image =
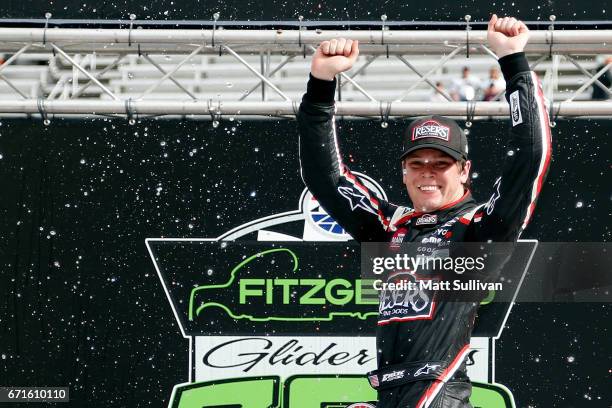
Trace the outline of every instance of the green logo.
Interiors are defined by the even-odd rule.
[[[283,384],[278,376],[255,377],[230,379],[190,384],[176,387],[173,393],[170,405],[173,408],[217,408],[222,407],[241,408],[330,408],[347,407],[355,402],[376,401],[376,391],[370,387],[366,378],[359,375],[297,375],[288,378]],[[469,401],[474,408],[515,408],[513,396],[508,389],[501,385],[472,382],[472,394]]]
[[[188,317],[191,322],[202,314],[205,309],[220,308],[230,317],[237,320],[244,319],[255,322],[280,321],[330,321],[337,317],[343,316],[365,320],[378,314],[375,307],[378,303],[377,293],[372,286],[373,280],[343,278],[325,279],[324,277],[300,276],[305,274],[299,271],[299,259],[295,252],[286,248],[276,248],[262,251],[246,258],[231,269],[229,279],[224,284],[196,286],[190,292]],[[289,259],[290,273],[282,277],[251,277],[254,273],[258,276],[270,274],[269,266],[281,264],[279,255]],[[201,301],[199,305],[195,298],[207,299],[222,291],[226,302]],[[315,311],[314,315],[304,315],[305,305],[310,312]],[[273,307],[275,311],[275,315],[269,314]],[[273,257],[268,263],[265,258]]]

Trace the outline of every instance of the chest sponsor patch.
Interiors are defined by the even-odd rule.
[[[423,138],[428,138],[432,137],[444,140],[449,142],[450,134],[450,128],[439,123],[433,120],[429,120],[420,125],[413,128],[412,133],[412,141]]]
[[[415,224],[416,226],[425,225],[433,225],[437,223],[437,214],[425,214],[416,219]]]
[[[379,308],[379,316],[378,325],[384,325],[396,321],[427,320],[432,320],[435,309],[434,289],[423,289],[414,275],[408,272],[396,273],[387,283],[396,283],[393,289],[386,288],[380,291]],[[426,280],[433,281],[431,278]]]
[[[519,124],[523,123],[522,116],[520,108],[520,100],[519,91],[517,90],[510,94],[510,107],[512,122],[513,127]]]
[[[403,243],[405,237],[408,230],[405,228],[399,228],[393,235],[390,242],[390,248],[395,249],[396,249],[400,248],[402,243]]]

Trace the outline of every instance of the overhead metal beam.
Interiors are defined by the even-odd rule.
[[[131,103],[131,112],[135,115],[201,115],[210,116],[210,112],[215,112],[215,115],[258,115],[267,116],[294,115],[298,104],[291,102],[260,102],[176,101],[134,100]],[[125,101],[103,100],[51,100],[44,103],[45,114],[64,115],[78,114],[85,115],[95,115],[126,114]],[[389,107],[389,116],[416,116],[432,114],[461,117],[465,117],[468,107],[466,102],[392,102]],[[612,101],[589,101],[587,102],[569,102],[555,103],[552,110],[560,116],[612,116]],[[381,111],[379,102],[337,102],[337,115],[380,117]],[[36,99],[24,100],[0,100],[0,115],[20,113],[34,114],[41,112]],[[506,102],[476,102],[472,113],[476,116],[508,117],[509,108]]]
[[[263,49],[273,52],[299,52],[303,45],[316,45],[322,41],[338,37],[345,37],[359,40],[363,46],[361,53],[375,55],[381,53],[399,54],[439,52],[448,48],[449,44],[467,46],[467,37],[464,30],[384,30],[384,46],[381,47],[382,30],[241,30],[225,29],[221,30],[153,29],[132,30],[128,29],[20,28],[10,28],[2,27],[0,31],[0,52],[13,52],[30,43],[49,49],[49,43],[60,44],[67,52],[80,53],[95,51],[99,54],[136,51],[139,46],[143,52],[163,51],[167,53],[182,53],[193,49],[194,45],[208,44],[216,46],[242,44],[241,52],[252,52]],[[595,53],[610,52],[612,48],[612,30],[558,30],[554,32],[554,40],[551,47],[551,30],[532,30],[526,52]],[[469,36],[470,52],[487,52],[479,47],[486,43],[486,30],[473,30]],[[212,47],[202,51],[206,53],[215,53]]]
[[[63,42],[74,43],[81,42],[126,44],[151,43],[212,43],[214,33],[214,45],[231,44],[235,43],[316,44],[324,40],[340,37],[356,39],[365,44],[380,44],[383,30],[375,30],[243,30],[225,29],[221,30],[151,29],[131,30],[127,28],[122,29],[26,28],[0,28],[0,42]],[[439,44],[445,41],[466,45],[465,30],[384,30],[385,44]],[[603,44],[612,40],[612,30],[564,30],[554,32],[554,44]],[[550,46],[550,30],[533,30],[530,35],[530,43]],[[470,30],[469,42],[476,45],[486,44],[487,30]]]
[[[424,83],[434,87],[433,76],[454,57],[477,54],[495,58],[495,54],[486,46],[486,30],[469,30],[469,41],[464,29],[449,30],[423,29],[416,30],[400,29],[341,30],[336,27],[320,30],[311,25],[306,29],[206,29],[112,28],[108,29],[0,27],[0,52],[9,52],[14,55],[0,67],[0,71],[13,62],[31,54],[59,53],[72,67],[72,83],[58,59],[36,79],[42,98],[48,98],[42,106],[53,115],[126,115],[126,99],[133,98],[127,81],[117,79],[118,72],[102,77],[114,68],[121,72],[127,66],[117,66],[123,58],[130,57],[131,64],[141,68],[134,57],[141,56],[164,76],[152,81],[150,71],[144,71],[144,81],[135,82],[135,89],[145,89],[142,94],[151,100],[132,100],[128,102],[130,113],[144,115],[195,115],[228,114],[246,116],[292,116],[297,106],[294,77],[286,90],[280,83],[283,79],[272,81],[272,77],[289,61],[313,52],[315,46],[323,40],[341,36],[360,40],[360,54],[367,56],[365,63],[351,72],[343,73],[341,87],[349,83],[369,100],[364,102],[339,102],[338,113],[349,116],[380,116],[385,103],[385,116],[412,116],[432,113],[455,116],[465,116],[466,104],[451,102],[403,102],[404,98],[418,88],[422,99]],[[197,93],[191,89],[199,84],[192,79],[185,80],[177,72],[196,54],[220,55],[229,53],[258,79],[255,85],[248,83],[250,90],[236,96],[236,92],[216,96],[214,102],[196,99],[210,93]],[[588,71],[568,55],[587,55],[591,58],[599,53],[612,53],[612,30],[532,30],[527,52],[537,58],[535,65],[552,56],[565,55],[585,75]],[[379,101],[381,90],[390,89],[388,82],[365,76],[362,85],[354,79],[380,55],[395,56],[420,77],[401,82],[406,88],[393,87],[395,102]],[[577,88],[576,94],[561,105],[555,104],[552,111],[562,116],[612,116],[609,102],[573,102],[577,95],[584,99],[586,88],[591,85],[604,87],[597,79],[603,69],[584,83],[570,85],[568,89]],[[28,82],[15,79],[13,66],[0,81],[6,81],[24,100],[15,99],[0,101],[0,115],[40,113],[40,104],[15,86]],[[506,103],[479,102],[473,114],[498,117],[507,115]],[[270,88],[283,98],[282,102],[265,101],[247,102],[242,100],[260,86],[266,94]],[[192,101],[184,101],[174,94],[167,99],[166,89],[156,92],[165,80],[171,80]],[[245,57],[250,54],[265,55],[265,68],[260,73]],[[439,55],[435,61],[430,59],[424,68],[407,56]],[[157,57],[181,54],[180,62],[172,67]],[[271,71],[270,55],[284,55],[283,61]],[[101,71],[97,71],[95,61],[104,55],[107,66]],[[83,90],[95,84],[101,91],[91,90],[85,95]],[[118,90],[125,86],[129,88],[124,94]],[[555,81],[560,74],[551,71]],[[211,68],[212,75],[222,75]],[[553,87],[549,87],[548,95],[552,96]],[[106,94],[115,100],[104,100]],[[199,71],[191,69],[199,79]],[[88,77],[84,86],[82,75]],[[86,61],[92,66],[88,72]],[[37,75],[38,70],[32,70],[32,75]]]
[[[129,46],[125,44],[103,43],[76,43],[58,42],[66,52],[77,54],[83,54],[95,52],[99,55],[117,55],[123,53],[137,54],[139,45],[141,51],[149,54],[182,55],[189,53],[197,43],[165,43],[133,44]],[[449,52],[457,46],[450,42],[440,42],[436,44],[363,44],[360,48],[360,55],[435,55]],[[607,43],[559,44],[555,42],[552,48],[552,53],[567,53],[577,55],[612,54],[612,41]],[[302,54],[304,49],[297,44],[249,43],[240,46],[239,53],[256,53],[270,51],[272,55]],[[551,49],[547,44],[529,44],[526,48],[526,53],[530,55],[550,54]],[[0,53],[15,53],[23,46],[24,42],[10,43],[5,43],[0,40]],[[44,46],[40,43],[36,43],[34,47],[28,51],[32,53],[51,52],[51,48],[48,44]],[[480,47],[470,41],[470,54],[483,55],[487,52]],[[218,55],[218,48],[206,47],[200,53],[206,55]],[[238,41],[229,46],[242,43]]]

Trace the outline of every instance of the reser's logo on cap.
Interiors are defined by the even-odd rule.
[[[429,120],[420,125],[413,128],[412,135],[412,141],[423,138],[427,138],[432,137],[444,140],[448,142],[450,135],[450,128],[432,120]]]

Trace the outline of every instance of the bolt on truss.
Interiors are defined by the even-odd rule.
[[[486,45],[486,30],[471,30],[467,16],[465,29],[449,30],[396,30],[388,26],[370,30],[274,29],[162,29],[114,28],[110,29],[0,27],[0,52],[7,58],[0,66],[0,115],[37,114],[48,121],[48,116],[89,117],[93,115],[138,116],[202,116],[214,119],[223,115],[268,116],[294,116],[307,80],[309,57],[321,41],[341,37],[359,40],[361,57],[351,71],[339,75],[337,113],[343,115],[381,118],[438,114],[459,117],[508,117],[508,106],[501,101],[503,89],[487,102],[475,100],[459,102],[452,90],[460,66],[473,66],[485,72],[495,65],[497,57]],[[612,101],[589,101],[589,87],[596,86],[612,98],[612,91],[600,80],[612,67],[612,62],[598,66],[597,56],[612,53],[612,30],[555,30],[552,25],[547,30],[532,30],[526,51],[532,68],[540,73],[548,99],[551,118],[575,116],[588,117],[612,117]],[[439,84],[450,84],[448,90]]]

